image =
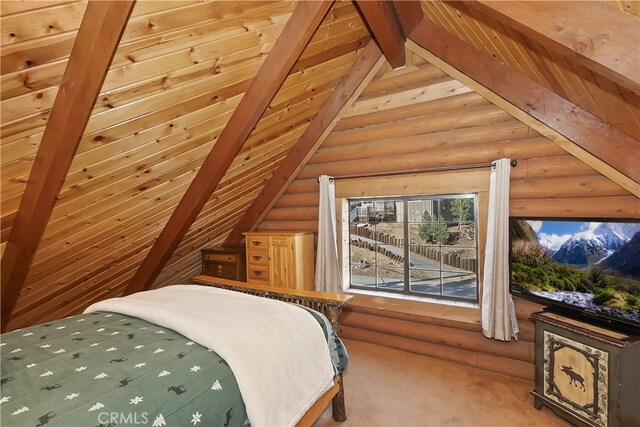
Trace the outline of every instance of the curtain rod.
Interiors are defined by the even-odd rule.
[[[495,168],[496,166],[495,162],[487,162],[489,163],[484,163],[463,165],[444,167],[431,168],[396,172],[386,172],[355,175],[348,175],[336,177],[330,177],[330,181],[338,179],[344,179],[363,178],[376,177],[401,175],[431,172],[453,171],[458,170],[475,169],[489,167]],[[517,160],[511,160],[510,163],[511,167],[516,167],[518,163]],[[318,182],[319,178],[317,178]]]

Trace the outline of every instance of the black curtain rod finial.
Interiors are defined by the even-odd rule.
[[[517,160],[513,159],[510,162],[511,167],[516,167],[518,163]],[[496,162],[493,162],[491,165],[492,169],[496,169]]]
[[[334,177],[329,177],[329,182],[334,182]],[[319,178],[321,177],[317,177],[316,181],[319,182]]]

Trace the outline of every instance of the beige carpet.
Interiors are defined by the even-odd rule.
[[[344,423],[338,423],[332,420],[330,407],[323,414],[315,426],[452,426],[565,426],[569,425],[545,408],[540,411],[533,409],[533,400],[529,392],[533,387],[532,383],[424,356],[417,355],[366,343],[344,340],[350,355],[350,363],[345,376],[346,407],[348,420]]]

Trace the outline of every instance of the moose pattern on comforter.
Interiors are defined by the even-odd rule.
[[[156,427],[176,425],[183,426],[225,426],[249,424],[241,395],[235,377],[226,362],[215,353],[173,331],[136,318],[113,313],[98,312],[74,317],[4,334],[2,338],[2,393],[0,408],[3,426],[92,426],[143,425]]]
[[[1,378],[0,413],[3,426],[98,426],[132,425],[157,427],[170,426],[241,426],[250,424],[236,380],[226,361],[214,352],[172,330],[137,318],[115,313],[93,312],[3,334],[0,348],[2,373]],[[335,371],[342,374],[348,362],[348,355],[344,346],[324,315],[301,306],[312,315],[322,327],[330,349]]]

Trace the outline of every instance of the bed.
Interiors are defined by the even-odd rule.
[[[339,338],[339,311],[349,298],[309,292],[299,294],[198,275],[193,284],[173,286],[101,302],[89,308],[84,314],[8,333],[2,335],[2,392],[0,411],[3,425],[81,426],[148,425],[155,427],[177,425],[210,426],[257,425],[310,425],[332,400],[335,420],[344,421],[344,399],[341,376],[349,358]]]

